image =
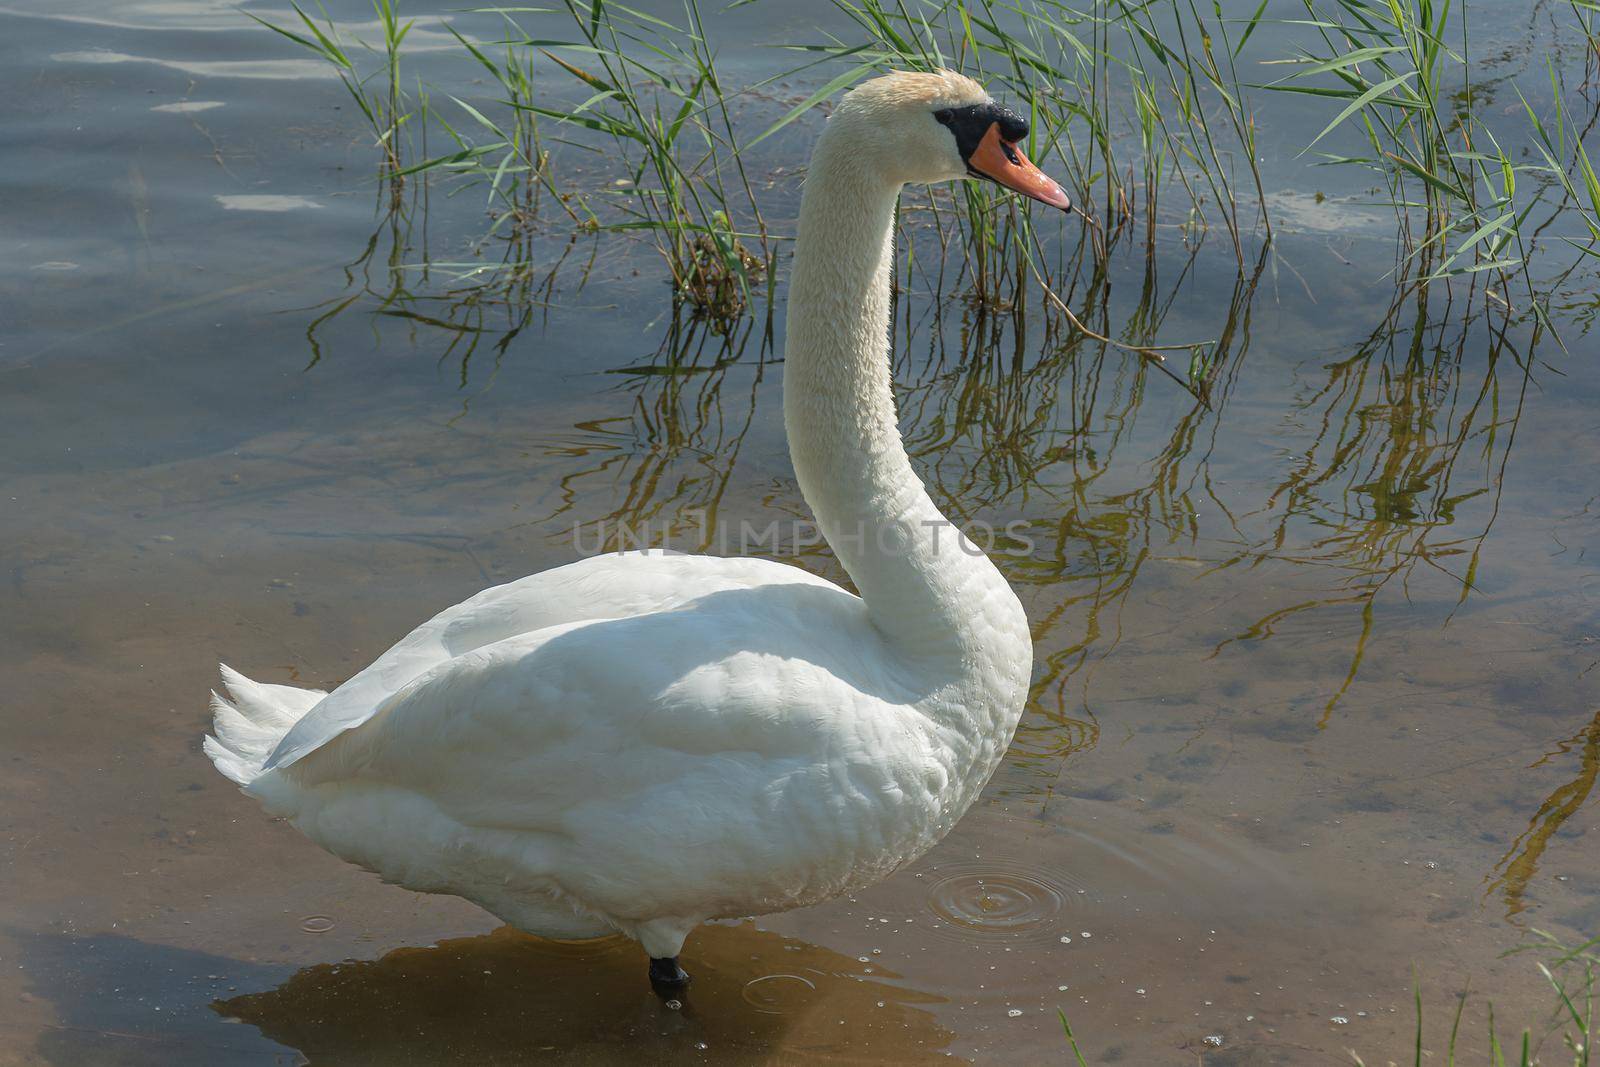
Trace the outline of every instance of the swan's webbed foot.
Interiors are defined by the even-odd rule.
[[[679,965],[677,957],[652,958],[649,963],[648,974],[653,989],[660,995],[667,996],[681,993],[691,981],[690,975]]]

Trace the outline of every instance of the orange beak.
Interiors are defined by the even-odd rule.
[[[1005,142],[1001,137],[999,123],[993,123],[969,157],[968,166],[972,172],[1025,196],[1065,211],[1072,211],[1072,202],[1064,189],[1030,162],[1015,144]]]

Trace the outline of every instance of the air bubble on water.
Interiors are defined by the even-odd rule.
[[[1070,987],[1067,985],[1058,985],[1058,991],[1067,991]]]
[[[858,958],[858,962],[865,963],[871,962],[868,956],[863,956]]]
[[[1073,939],[1069,936],[1064,935],[1059,938],[1060,943],[1065,944],[1070,944]]]
[[[1085,931],[1080,933],[1080,937],[1087,939],[1092,937],[1092,933]]]
[[[311,915],[303,918],[300,923],[301,929],[306,932],[318,934],[327,932],[334,928],[335,922],[332,918],[324,915]]]
[[[1348,1024],[1349,1020],[1346,1016],[1333,1016],[1329,1021],[1336,1025],[1344,1025]]]
[[[668,999],[664,1005],[668,1010],[675,1011],[681,1010],[682,1006],[682,1002],[676,999]]]
[[[881,955],[882,953],[881,948],[874,948],[870,951],[872,955]]]
[[[1427,861],[1424,866],[1428,869],[1436,869],[1440,866],[1436,861]]]
[[[1134,991],[1140,996],[1146,995],[1146,988],[1138,988]]]
[[[1203,1043],[1210,1047],[1217,1048],[1222,1046],[1224,1040],[1223,1035],[1215,1034],[1213,1035],[1206,1035],[1203,1039]]]
[[[1019,1017],[1023,1014],[1022,1010],[1013,1008],[1008,1011],[1008,1017],[1013,1018]]]
[[[698,1050],[704,1051],[709,1049],[708,1043],[702,1041],[700,1042],[696,1042],[694,1047]]]
[[[879,1008],[885,1007],[885,1002],[880,1000],[876,1002],[876,1006]]]

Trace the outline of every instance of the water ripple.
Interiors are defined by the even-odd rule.
[[[960,865],[943,865],[927,874],[933,880],[926,906],[941,920],[934,927],[964,938],[973,934],[985,939],[1011,941],[1045,941],[1054,936],[1071,902],[1075,909],[1087,898],[1078,886],[1009,864],[976,863]]]
[[[747,983],[743,989],[743,999],[759,1012],[777,1015],[791,1014],[802,1009],[811,1003],[816,993],[816,984],[808,978],[796,974],[776,973],[757,978]]]

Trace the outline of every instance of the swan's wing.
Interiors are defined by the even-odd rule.
[[[798,583],[837,590],[837,586],[794,567],[763,559],[713,557],[651,551],[619,553],[593,557],[482,591],[428,620],[316,705],[287,732],[265,762],[263,770],[288,766],[329,740],[367,720],[390,697],[434,667],[464,653],[513,636],[573,622],[640,615],[674,608],[710,593],[768,585]]]
[[[721,884],[748,896],[751,879],[772,879],[772,894],[786,893],[785,880],[815,884],[817,868],[854,853],[884,849],[883,811],[909,792],[924,803],[944,787],[943,772],[916,720],[915,693],[892,669],[859,601],[840,590],[792,587],[712,594],[685,607],[651,615],[554,627],[473,650],[437,666],[396,695],[371,720],[335,738],[285,772],[306,792],[419,796],[463,830],[456,847],[513,856],[520,868],[550,871],[579,899],[605,904],[611,914],[675,914],[666,895],[691,887],[694,907]],[[302,829],[321,841],[314,815]],[[342,839],[323,844],[344,855]],[[348,833],[331,823],[325,836]]]

